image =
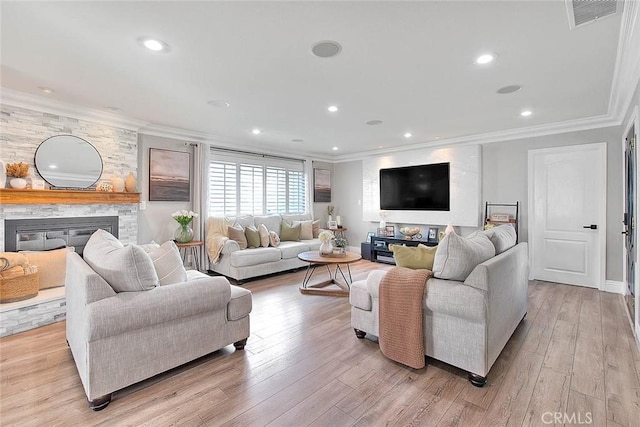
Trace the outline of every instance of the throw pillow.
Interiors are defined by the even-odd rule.
[[[313,235],[313,221],[311,220],[307,220],[303,221],[295,221],[294,220],[293,225],[300,224],[300,230],[299,239],[302,240],[310,240],[314,238]]]
[[[228,227],[228,235],[229,239],[236,241],[241,249],[246,249],[248,245],[244,230],[241,226],[237,225],[232,227]]]
[[[292,225],[285,221],[281,222],[281,232],[279,237],[281,241],[300,241],[300,236],[301,225],[300,223]]]
[[[514,227],[510,224],[504,224],[499,226],[488,229],[483,232],[491,241],[495,248],[497,255],[509,249],[515,245],[517,240],[517,235]]]
[[[269,235],[269,231],[266,225],[264,224],[260,224],[258,228],[258,232],[260,237],[260,243],[262,247],[268,247],[270,243]]]
[[[159,285],[159,280],[152,261],[148,254],[139,245],[130,245],[125,247],[119,240],[105,230],[99,229],[90,237],[83,251],[83,257],[85,261],[95,271],[117,292],[129,292],[149,290]]]
[[[320,231],[320,220],[314,220],[312,223],[312,234],[313,238],[318,238]]]
[[[251,226],[247,226],[245,229],[245,234],[247,242],[247,246],[250,248],[256,248],[260,247],[261,244],[260,235],[258,231],[255,227]]]
[[[420,244],[418,246],[414,247],[399,245],[390,245],[390,248],[393,253],[394,258],[398,267],[404,267],[412,269],[424,269],[433,270],[434,257],[438,246],[430,247]]]
[[[187,279],[187,273],[184,267],[182,259],[177,246],[173,241],[168,241],[156,248],[153,248],[148,252],[158,276],[160,285],[168,285],[176,283],[185,282]]]
[[[270,243],[271,246],[276,247],[280,244],[280,238],[277,233],[273,231],[269,231],[269,235]]]
[[[145,252],[149,253],[151,250],[159,248],[160,246],[159,244],[152,240],[150,243],[138,245],[141,247],[142,247]]]
[[[435,278],[464,281],[476,266],[495,255],[495,248],[487,236],[481,233],[465,238],[451,232],[444,237],[437,247],[434,259],[433,270]]]
[[[59,249],[46,251],[20,251],[27,259],[28,264],[36,265],[40,274],[39,277],[39,289],[46,289],[65,285],[66,271],[66,255],[74,250],[73,246]]]

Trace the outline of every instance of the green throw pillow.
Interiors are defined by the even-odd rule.
[[[416,247],[411,247],[399,245],[391,245],[390,248],[392,252],[397,266],[415,269],[425,269],[432,270],[433,268],[434,259],[437,246],[429,247],[420,244]]]
[[[249,226],[245,228],[245,234],[247,242],[247,246],[250,248],[257,248],[261,246],[261,242],[260,235],[258,231],[255,227],[251,226]]]
[[[299,223],[292,225],[285,221],[284,220],[281,224],[280,241],[299,241],[300,239],[301,224]]]

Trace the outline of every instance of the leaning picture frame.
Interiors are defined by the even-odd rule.
[[[377,228],[377,236],[381,237],[385,237],[387,236],[385,228]]]
[[[438,228],[436,227],[430,227],[429,229],[428,227],[427,237],[427,241],[437,243],[438,241]]]
[[[394,226],[390,226],[388,224],[385,228],[386,232],[386,236],[389,237],[395,237],[395,230]]]
[[[331,230],[337,230],[338,228],[337,221],[333,220],[327,222],[328,228]]]

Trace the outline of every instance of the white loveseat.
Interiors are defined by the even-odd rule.
[[[217,262],[210,262],[211,271],[233,279],[237,282],[256,277],[304,267],[308,264],[299,260],[297,255],[302,252],[319,249],[321,242],[316,238],[297,241],[282,241],[276,246],[241,249],[238,242],[230,239],[225,241]],[[258,228],[260,224],[264,224],[268,230],[280,235],[282,221],[293,223],[299,221],[312,221],[311,214],[301,214],[299,215],[282,215],[246,216],[234,218],[230,223],[244,227],[251,226]],[[207,230],[207,248],[211,247],[211,241],[214,237]],[[209,253],[209,261],[215,260],[215,254]]]
[[[472,262],[473,254],[461,252],[455,244],[444,246],[450,241],[466,244],[465,239],[455,235],[447,236],[447,242],[441,242],[436,252],[433,271],[436,276],[428,280],[423,309],[424,343],[425,355],[468,371],[471,384],[481,387],[485,384],[487,375],[492,366],[527,311],[528,265],[527,243],[515,244],[515,232],[506,240],[502,229],[496,233],[491,231],[480,233],[489,236],[497,254],[476,265]],[[370,273],[367,279],[353,283],[351,287],[350,302],[352,306],[351,323],[358,338],[364,338],[366,333],[379,337],[379,285],[387,271],[375,270]],[[442,279],[437,277],[451,274],[464,277]]]

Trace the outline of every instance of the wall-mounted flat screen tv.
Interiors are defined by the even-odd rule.
[[[450,211],[450,163],[438,163],[404,167],[380,169],[380,210],[407,210]]]

